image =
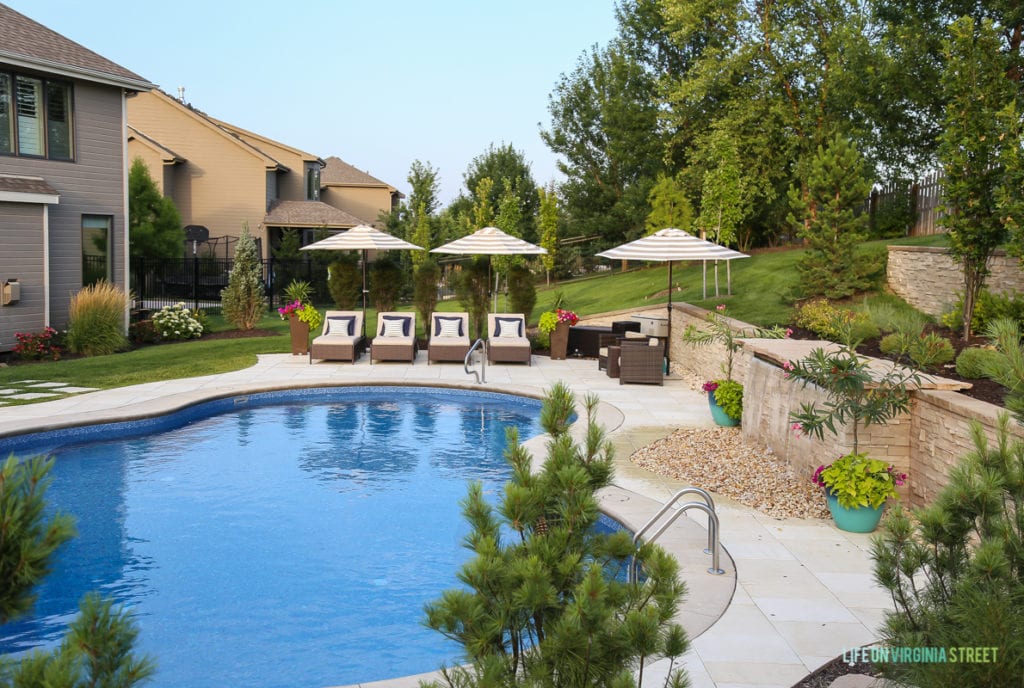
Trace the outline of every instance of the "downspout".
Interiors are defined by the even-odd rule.
[[[42,207],[42,215],[43,271],[43,317],[44,327],[51,326],[50,315],[50,267],[49,234],[49,205],[43,202]]]
[[[128,165],[127,132],[127,100],[130,91],[123,88],[121,101],[122,111],[122,135],[120,140],[122,147],[122,187],[123,209],[122,224],[123,244],[122,248],[123,264],[123,282],[126,299],[126,305],[123,315],[123,333],[127,334],[129,330],[131,305],[130,301],[130,286],[129,277],[130,273],[129,258],[130,239],[129,235],[128,180],[129,169]]]

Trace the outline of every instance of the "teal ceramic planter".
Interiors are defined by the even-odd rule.
[[[839,504],[837,497],[826,490],[826,495],[828,507],[835,523],[838,528],[847,532],[866,533],[874,531],[877,527],[883,513],[885,506],[884,502],[880,507],[875,508],[867,507],[848,508]]]
[[[739,421],[730,417],[716,402],[714,396],[714,392],[707,392],[708,398],[709,406],[713,419],[717,425],[721,426],[732,427],[739,425]]]

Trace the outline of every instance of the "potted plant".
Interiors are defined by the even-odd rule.
[[[296,355],[308,353],[310,331],[316,329],[322,322],[319,314],[311,303],[311,285],[307,282],[300,280],[294,280],[283,290],[288,302],[278,309],[281,318],[289,321],[289,327],[291,342],[291,354]],[[308,308],[316,313],[315,325],[311,323],[314,319],[311,313],[306,312]],[[299,316],[305,312],[305,317]]]
[[[577,323],[579,318],[575,312],[556,307],[555,311],[547,311],[541,315],[538,322],[538,331],[549,337],[550,345],[550,359],[562,360],[566,358],[568,342],[569,328]]]
[[[707,318],[708,328],[701,330],[690,324],[682,335],[683,341],[700,346],[714,343],[721,344],[726,349],[726,358],[721,367],[726,377],[705,382],[702,388],[708,395],[709,408],[716,424],[724,426],[737,426],[742,418],[743,385],[732,379],[733,363],[733,355],[743,346],[739,340],[745,337],[774,338],[783,338],[791,332],[777,327],[735,331],[725,315],[726,306],[720,303],[714,311],[708,312]]]
[[[887,462],[869,458],[859,451],[859,427],[885,423],[910,409],[910,392],[908,386],[919,382],[919,374],[914,370],[894,365],[884,372],[873,372],[867,359],[856,354],[857,342],[852,340],[847,327],[842,338],[846,341],[833,351],[817,348],[803,360],[784,363],[787,378],[801,382],[805,387],[812,383],[823,390],[828,399],[824,404],[802,403],[799,411],[789,414],[795,431],[823,439],[825,429],[836,435],[841,427],[850,426],[852,434],[852,451],[828,466],[819,467],[814,476],[814,481],[825,488],[831,512],[838,527],[856,532],[869,532],[876,526],[886,499],[896,495],[895,487],[903,484],[906,476],[895,472]],[[877,515],[858,515],[851,526],[844,511],[859,509],[877,510]]]
[[[825,489],[828,506],[834,521],[840,529],[852,532],[871,532],[876,528],[884,510],[885,502],[891,498],[899,498],[896,488],[905,484],[906,474],[897,472],[893,466],[884,461],[870,458],[864,453],[850,453],[827,465],[820,465],[814,473],[812,479],[817,485]]]

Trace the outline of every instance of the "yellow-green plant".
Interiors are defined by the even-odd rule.
[[[69,321],[66,343],[69,350],[75,353],[87,356],[105,355],[128,348],[128,341],[125,334],[125,317],[128,307],[128,298],[125,292],[118,286],[105,281],[100,281],[83,288],[73,297],[70,304]]]

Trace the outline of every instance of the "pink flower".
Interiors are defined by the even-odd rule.
[[[793,431],[798,437],[802,437],[804,435],[804,431],[803,427],[800,423],[794,422],[791,426],[791,431]]]
[[[709,393],[715,391],[718,387],[718,383],[714,381],[706,381],[702,386],[702,390]]]
[[[724,304],[720,304],[716,306],[716,311],[717,311],[721,313],[725,311],[726,309],[726,305]]]
[[[787,328],[786,330],[785,337],[788,338],[792,336],[793,332],[792,328]]]
[[[827,487],[821,477],[822,472],[828,468],[824,465],[820,465],[815,471],[812,477],[812,482],[821,487]]]

